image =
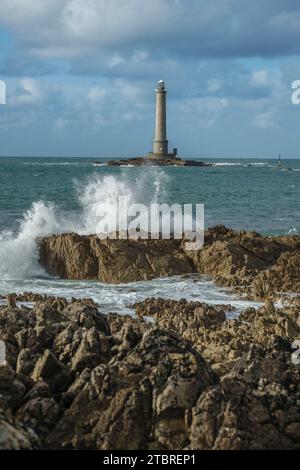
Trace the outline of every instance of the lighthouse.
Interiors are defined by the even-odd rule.
[[[156,97],[156,102],[155,125],[155,135],[153,143],[153,152],[148,154],[148,158],[161,159],[168,159],[175,158],[178,150],[174,149],[172,154],[169,154],[168,150],[167,129],[167,124],[166,101],[167,91],[164,80],[160,80],[157,84],[156,91],[155,89]]]
[[[155,132],[155,136],[153,144],[153,153],[159,155],[163,156],[168,154],[168,144],[166,126],[166,98],[167,92],[164,81],[160,80],[157,85],[156,92],[156,113]]]

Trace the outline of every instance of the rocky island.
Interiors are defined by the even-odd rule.
[[[177,148],[174,148],[172,153],[169,153],[167,135],[167,127],[166,98],[167,91],[164,80],[160,80],[157,85],[156,90],[156,110],[155,131],[155,135],[153,143],[153,151],[148,153],[145,157],[140,157],[125,159],[113,160],[109,160],[107,164],[109,166],[181,166],[189,166],[210,167],[214,166],[211,163],[207,162],[189,159],[185,160],[177,156]],[[95,165],[103,163],[95,161]]]
[[[188,166],[210,167],[214,166],[211,163],[202,161],[194,160],[184,160],[176,156],[176,157],[172,158],[166,157],[161,158],[139,157],[126,159],[116,160],[109,160],[107,163],[108,166],[181,166],[179,167]]]

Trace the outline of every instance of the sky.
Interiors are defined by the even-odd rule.
[[[0,105],[0,156],[65,156],[122,157],[145,155],[151,149],[154,132],[155,88],[157,80],[164,79],[168,90],[168,135],[170,148],[177,147],[180,155],[187,157],[241,157],[276,158],[280,153],[287,158],[300,158],[300,106],[292,103],[292,82],[300,79],[300,0],[182,0],[0,0],[0,78],[6,85],[6,105]]]

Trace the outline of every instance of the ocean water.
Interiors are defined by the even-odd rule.
[[[227,291],[216,288],[209,279],[198,276],[174,278],[116,286],[109,286],[94,282],[74,282],[51,278],[38,266],[35,241],[36,237],[53,233],[76,231],[80,233],[95,233],[97,226],[97,209],[99,202],[117,205],[119,196],[126,196],[131,202],[147,204],[154,202],[173,204],[203,203],[205,207],[205,226],[210,226],[221,223],[232,228],[255,230],[263,234],[277,234],[300,233],[300,160],[285,160],[280,168],[275,160],[210,160],[216,165],[211,168],[192,167],[188,168],[161,168],[107,167],[103,158],[104,166],[94,166],[91,158],[0,158],[0,293],[32,291],[64,296],[91,297],[101,304],[103,311],[126,312],[131,303],[152,296],[178,299],[182,297],[192,300],[200,300],[212,303],[226,303],[242,308],[250,304],[234,297]]]

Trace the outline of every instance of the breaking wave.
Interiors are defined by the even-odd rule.
[[[95,176],[90,178],[85,185],[74,180],[74,189],[76,193],[80,209],[75,213],[66,213],[62,211],[51,202],[47,201],[37,201],[33,203],[31,208],[24,213],[16,232],[10,231],[0,232],[0,280],[19,280],[46,275],[38,264],[38,253],[36,241],[38,237],[54,234],[72,232],[83,234],[97,233],[97,228],[100,216],[99,211],[99,204],[110,204],[117,208],[120,196],[127,197],[128,204],[139,203],[147,204],[157,202],[163,198],[168,179],[165,173],[161,169],[156,169],[152,172],[145,174],[142,178],[138,178],[133,184],[127,180],[126,176]]]

